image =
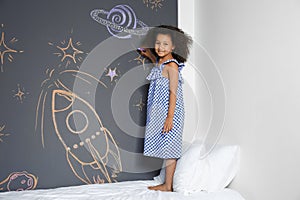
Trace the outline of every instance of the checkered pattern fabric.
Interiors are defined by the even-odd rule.
[[[144,155],[147,156],[156,157],[165,159],[176,158],[180,158],[182,150],[182,135],[184,123],[184,106],[182,86],[183,80],[181,75],[181,71],[184,66],[184,63],[178,63],[178,61],[174,59],[171,59],[166,61],[159,66],[153,67],[150,73],[147,77],[148,80],[150,80],[150,84],[148,93],[147,108],[147,116],[145,136],[144,145]],[[177,63],[179,71],[179,76],[176,99],[176,103],[174,115],[173,120],[173,128],[167,133],[162,133],[165,120],[167,116],[169,103],[169,79],[163,76],[162,75],[162,71],[165,65],[170,62],[174,62]]]

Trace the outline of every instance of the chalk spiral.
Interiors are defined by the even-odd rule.
[[[112,22],[124,28],[125,29],[135,29],[136,27],[137,21],[136,16],[134,12],[129,6],[125,5],[118,5],[113,8],[110,11],[107,16],[107,19]],[[108,30],[112,35],[116,35],[122,32],[120,29],[111,27],[107,27]],[[130,35],[127,35],[123,37],[127,37],[126,38],[130,37]]]

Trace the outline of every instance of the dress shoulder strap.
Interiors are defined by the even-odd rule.
[[[179,67],[179,71],[181,71],[181,69],[185,66],[184,63],[180,63],[175,59],[174,58],[172,59],[167,60],[161,64],[161,69],[163,69],[164,65],[171,62],[175,62],[178,66]]]

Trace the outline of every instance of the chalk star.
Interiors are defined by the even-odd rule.
[[[145,71],[145,64],[146,58],[140,55],[137,57],[133,59],[136,60],[139,64],[139,62],[142,63],[142,64]]]
[[[165,0],[143,0],[144,4],[146,4],[148,8],[149,5],[149,3],[152,10],[155,8],[157,12],[158,8],[160,8],[164,5],[161,3]]]
[[[4,129],[5,127],[5,125],[1,126],[3,127],[0,127],[0,142],[4,142],[3,141],[1,138],[1,137],[5,136],[9,136],[11,134],[7,134],[1,133]]]
[[[74,47],[72,40],[72,38],[70,38],[67,46],[63,48],[64,47],[57,46],[57,48],[61,50],[63,52],[63,56],[61,60],[61,62],[63,62],[65,58],[69,57],[70,58],[72,59],[75,64],[76,62],[76,55],[84,53],[84,52],[79,50]]]
[[[0,50],[1,66],[1,71],[3,72],[4,56],[7,52],[10,55],[9,53],[16,53],[19,51],[9,48],[5,43],[5,38],[4,33],[3,31],[1,35],[0,46]]]
[[[23,102],[23,98],[25,98],[25,95],[30,93],[26,92],[26,94],[24,88],[23,87],[23,92],[21,89],[19,83],[18,85],[18,89],[17,93],[14,94],[14,97],[17,97],[21,102],[22,104]],[[15,92],[14,89],[13,91]]]
[[[145,105],[145,103],[143,103],[142,97],[137,105],[136,103],[134,106],[138,107],[138,108],[141,112],[142,110]]]
[[[113,71],[110,67],[109,70],[109,72],[104,76],[110,76],[111,80],[112,83],[114,77],[118,76],[116,72],[116,67]]]

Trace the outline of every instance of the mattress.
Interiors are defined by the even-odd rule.
[[[96,184],[76,186],[63,187],[52,189],[41,189],[22,191],[16,191],[4,192],[0,193],[0,199],[7,200],[14,200],[18,199],[23,200],[102,200],[100,199],[107,200],[245,200],[237,191],[227,188],[221,191],[208,193],[203,191],[191,194],[192,195],[184,195],[180,193],[174,192],[168,192],[154,191],[147,189],[147,186],[156,185],[159,183],[154,180],[141,181],[128,181],[116,183],[112,183]]]

